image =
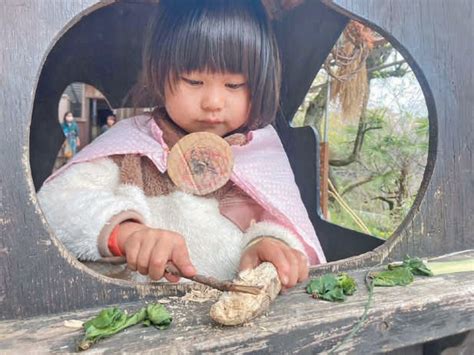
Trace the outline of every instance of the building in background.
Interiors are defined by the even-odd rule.
[[[114,113],[103,94],[93,86],[82,83],[73,83],[66,88],[60,100],[58,107],[58,119],[61,124],[66,111],[71,111],[77,122],[80,132],[81,148],[88,144],[100,134],[100,127],[106,123],[106,119],[109,114]]]
[[[58,122],[62,123],[65,112],[71,111],[77,122],[79,129],[81,145],[78,150],[80,150],[95,139],[101,133],[101,128],[106,122],[107,117],[112,113],[116,115],[118,121],[125,118],[130,117],[153,110],[149,108],[112,108],[103,94],[93,86],[86,84],[77,82],[69,85],[65,90],[58,104]],[[65,164],[67,160],[64,156],[62,148],[58,154],[55,166],[55,170]]]

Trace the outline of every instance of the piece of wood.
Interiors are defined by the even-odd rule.
[[[167,170],[169,177],[178,188],[185,192],[200,195],[205,195],[215,191],[226,184],[232,174],[233,162],[233,157],[231,148],[227,141],[215,134],[204,132],[196,132],[187,135],[180,139],[173,147],[168,155]]]
[[[281,283],[278,276],[277,271],[273,264],[266,262],[253,269],[246,270],[239,273],[238,277],[234,280],[234,284],[239,284],[247,286],[264,286],[259,294],[254,295],[234,292],[224,292],[216,303],[211,308],[210,315],[213,320],[220,324],[229,326],[242,324],[262,314],[269,308],[271,303],[277,296],[281,289]]]
[[[328,188],[329,170],[329,149],[328,142],[321,142],[320,145],[320,204],[322,215],[326,220],[328,218],[329,206],[328,207],[329,196],[328,192],[329,186]]]

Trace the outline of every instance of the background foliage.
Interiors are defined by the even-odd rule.
[[[381,36],[353,20],[347,27],[315,79],[305,99],[293,121],[294,126],[312,125],[318,132],[322,140],[327,137],[330,153],[330,165],[329,178],[335,189],[330,191],[328,220],[337,224],[384,238],[389,237],[402,221],[411,207],[418,191],[425,170],[428,148],[428,122],[426,105],[419,85],[413,73],[401,55]],[[349,212],[333,197],[336,192],[362,221],[365,229],[351,217]],[[326,114],[328,125],[325,131]],[[328,90],[328,78],[331,83]]]

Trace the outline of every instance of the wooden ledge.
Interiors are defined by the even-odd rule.
[[[185,302],[180,298],[168,298],[170,302],[166,304],[173,316],[173,323],[169,329],[159,331],[153,328],[133,327],[93,346],[92,352],[149,352],[178,353],[227,352],[231,353],[260,351],[275,353],[304,351],[309,353],[328,351],[347,335],[362,314],[367,300],[367,292],[363,280],[366,269],[349,273],[357,279],[359,290],[344,303],[332,303],[315,300],[305,293],[302,285],[277,298],[268,314],[244,326],[226,328],[213,324],[209,316],[210,302],[203,303]],[[417,344],[474,329],[474,272],[423,278],[418,276],[414,283],[406,287],[376,288],[367,321],[360,331],[338,350],[352,352],[363,351],[369,353],[387,351]],[[0,350],[7,352],[73,352],[75,344],[81,337],[81,331],[64,327],[64,321],[72,319],[86,320],[95,315],[99,308],[31,319],[0,322]],[[125,309],[132,310],[143,306],[142,302],[119,305]]]

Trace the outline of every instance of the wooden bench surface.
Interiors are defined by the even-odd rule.
[[[183,353],[210,352],[228,353],[261,351],[274,353],[302,351],[310,353],[330,350],[350,332],[363,312],[368,296],[364,281],[365,269],[348,273],[355,277],[358,283],[358,291],[344,303],[332,303],[315,300],[305,293],[303,284],[278,297],[267,314],[243,326],[226,328],[213,323],[209,316],[210,301],[203,303],[185,302],[179,297],[160,298],[173,316],[172,326],[165,330],[135,326],[96,344],[89,351],[101,353],[109,351]],[[431,277],[417,277],[414,283],[406,287],[376,288],[367,321],[360,331],[338,350],[350,351],[380,352],[409,346],[474,329],[474,271]],[[82,331],[64,327],[64,320],[88,320],[101,309],[92,308],[87,310],[29,319],[0,322],[0,352],[74,352],[76,342],[82,338]],[[132,311],[143,306],[142,301],[118,305]]]

